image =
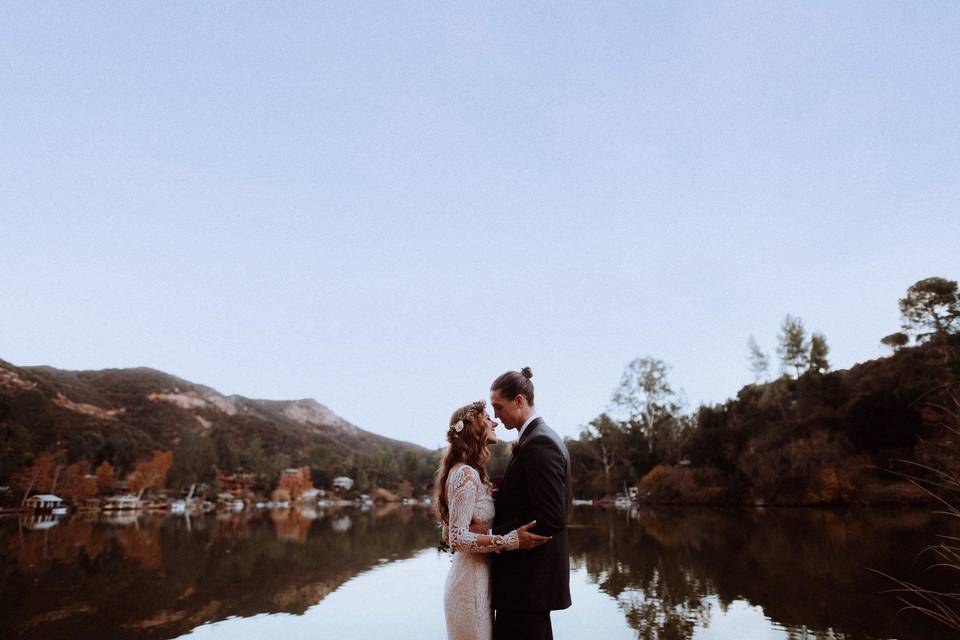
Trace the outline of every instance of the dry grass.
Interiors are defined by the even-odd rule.
[[[913,610],[925,615],[956,631],[960,631],[960,592],[945,592],[931,589],[878,572],[899,585],[888,592],[895,593],[904,606],[903,610]],[[903,461],[913,469],[913,473],[906,474],[911,482],[936,501],[942,507],[937,513],[960,520],[960,472],[955,466],[940,468],[914,461]],[[946,441],[951,450],[948,459],[960,460],[960,384],[950,384],[937,390],[936,400],[928,401],[924,406],[934,425],[944,430],[949,436]],[[928,566],[928,570],[941,570],[954,577],[954,583],[960,591],[960,537],[939,535],[937,543],[923,550],[920,555],[932,556],[933,562]]]

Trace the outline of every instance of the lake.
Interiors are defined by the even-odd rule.
[[[437,549],[439,535],[428,509],[393,506],[374,510],[240,512],[188,517],[147,515],[107,519],[97,514],[78,514],[48,521],[10,517],[0,519],[0,638],[188,638],[209,639],[280,638],[443,639],[442,587],[451,556]],[[884,638],[938,640],[955,636],[911,611],[902,612],[891,581],[876,571],[943,589],[949,576],[923,570],[934,560],[920,552],[941,534],[959,534],[953,523],[926,511],[686,508],[621,511],[579,506],[572,514],[570,535],[572,608],[553,615],[555,637],[693,639]]]

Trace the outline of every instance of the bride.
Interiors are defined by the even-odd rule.
[[[505,535],[480,534],[475,531],[489,531],[494,518],[495,508],[486,468],[490,455],[486,445],[496,443],[495,422],[487,415],[485,401],[478,401],[454,411],[447,432],[448,449],[438,470],[435,484],[437,516],[444,526],[444,537],[454,554],[444,588],[444,608],[448,640],[492,640],[492,618],[490,594],[490,569],[487,554],[534,548],[551,539],[528,531],[534,521],[522,526]]]

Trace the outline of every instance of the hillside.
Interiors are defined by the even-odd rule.
[[[939,339],[900,349],[892,355],[863,362],[848,369],[826,372],[808,371],[797,377],[786,375],[769,382],[743,386],[732,400],[717,405],[700,407],[692,416],[662,412],[651,429],[642,421],[616,421],[603,414],[577,440],[569,439],[577,495],[594,496],[615,491],[626,484],[637,486],[640,498],[651,503],[811,505],[846,504],[898,504],[926,502],[932,498],[911,482],[907,475],[933,481],[936,477],[919,465],[960,476],[960,457],[957,445],[960,421],[960,335],[946,335]]]
[[[196,481],[213,481],[219,472],[255,472],[260,489],[269,489],[281,469],[292,466],[310,466],[315,484],[322,486],[336,475],[346,474],[358,479],[358,484],[392,486],[406,479],[417,485],[427,483],[434,468],[434,453],[412,443],[393,440],[359,428],[315,400],[259,400],[236,395],[225,396],[211,388],[149,368],[67,371],[44,366],[19,367],[0,359],[0,485],[6,484],[17,471],[31,464],[39,453],[57,451],[66,463],[85,460],[95,467],[105,460],[121,473],[129,472],[137,462],[149,458],[154,451],[171,451],[174,459],[166,485],[175,489]]]

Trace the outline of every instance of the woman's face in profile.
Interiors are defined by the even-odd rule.
[[[496,430],[497,423],[487,415],[483,414],[483,419],[485,426],[485,444],[496,444],[498,441]]]

